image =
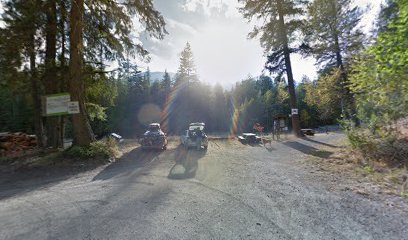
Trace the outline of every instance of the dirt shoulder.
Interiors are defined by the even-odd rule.
[[[351,149],[347,142],[346,137],[342,137],[333,143],[319,146],[319,149],[316,154],[307,156],[305,163],[310,168],[310,172],[328,183],[330,189],[334,191],[350,191],[361,195],[367,198],[378,200],[383,202],[389,206],[393,206],[408,210],[408,170],[404,168],[393,168],[382,162],[367,161],[357,152]],[[328,151],[333,152],[328,157],[324,153]],[[313,137],[310,138],[313,142]]]

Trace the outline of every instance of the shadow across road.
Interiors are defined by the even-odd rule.
[[[333,152],[322,150],[316,148],[296,141],[288,141],[281,143],[284,145],[292,148],[305,154],[310,155],[321,158],[329,158],[333,153]]]
[[[159,156],[162,152],[157,150],[155,151],[144,151],[140,146],[127,153],[113,163],[109,165],[95,176],[91,181],[102,180],[106,180],[117,177],[124,176],[130,174],[139,168],[145,167],[150,164],[154,164],[156,160],[159,160]]]
[[[305,137],[302,138],[303,140],[318,144],[333,148],[339,148],[339,146],[336,146],[331,144],[325,143],[318,141],[315,140],[305,136]]]
[[[198,160],[204,157],[206,153],[205,149],[200,151],[193,149],[187,149],[180,145],[176,148],[175,155],[175,165],[171,169],[168,176],[169,179],[183,179],[194,178],[196,174],[198,167]]]

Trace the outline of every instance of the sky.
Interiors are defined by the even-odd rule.
[[[3,4],[2,0],[0,0],[0,17],[1,15],[4,11],[3,10]],[[0,27],[3,27],[4,25],[1,19],[1,16],[0,18]]]
[[[150,53],[151,61],[147,63],[138,63],[144,69],[149,67],[151,71],[161,71],[177,72],[180,53],[188,41],[191,45],[198,75],[200,80],[212,84],[219,83],[225,87],[230,87],[236,82],[240,81],[250,76],[258,76],[262,74],[266,59],[258,39],[248,39],[247,35],[253,29],[253,23],[248,23],[238,11],[239,4],[237,0],[154,0],[154,5],[164,16],[166,23],[166,28],[169,33],[163,40],[153,39],[145,34],[134,33]],[[305,59],[298,55],[291,54],[295,81],[301,81],[303,74],[313,80],[316,76],[316,68],[314,58]],[[369,31],[380,8],[380,4],[385,0],[355,0],[354,4],[364,8],[370,4],[371,8],[363,17],[361,24],[365,31]],[[0,0],[0,14],[3,12]],[[142,26],[136,26],[137,30]]]
[[[163,71],[176,72],[179,64],[179,55],[188,41],[191,45],[196,67],[200,80],[213,84],[218,82],[225,87],[232,86],[235,82],[243,80],[248,76],[258,76],[262,74],[265,58],[263,51],[257,39],[248,39],[247,35],[253,29],[253,24],[246,21],[238,11],[239,4],[237,0],[154,0],[155,5],[165,18],[169,34],[161,42],[142,35],[140,40],[151,54],[151,62],[142,66],[149,67],[151,71]],[[293,68],[295,80],[299,82],[304,74],[312,80],[316,77],[316,68],[314,58],[305,59],[297,55],[292,55]],[[361,23],[366,31],[369,30],[383,0],[357,0],[353,3],[364,8],[371,3],[371,8],[365,15]]]

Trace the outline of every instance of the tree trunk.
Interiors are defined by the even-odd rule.
[[[45,78],[46,94],[54,94],[59,92],[58,85],[56,65],[56,49],[57,27],[56,0],[48,0],[46,4],[46,17],[47,21],[46,28],[46,41],[45,64]],[[49,147],[56,148],[61,147],[62,144],[60,140],[60,116],[52,116],[46,119],[47,145]]]
[[[65,25],[67,22],[67,11],[66,0],[61,0],[59,1],[60,15],[59,24],[59,28],[61,39],[61,43],[60,66],[60,76],[61,78],[59,84],[59,89],[62,91],[67,91],[67,84],[69,80],[69,72],[67,67],[65,53],[66,55],[66,32]],[[59,136],[62,147],[64,147],[65,127],[66,116],[62,116],[59,123],[60,129],[60,136]]]
[[[341,88],[341,109],[343,117],[347,118],[352,119],[356,126],[360,126],[360,122],[356,115],[357,112],[354,97],[347,86],[348,78],[346,71],[344,67],[338,35],[335,32],[334,36],[336,52],[336,65],[339,70],[340,68],[341,74],[340,84]],[[348,106],[350,111],[351,111],[351,116],[347,116],[350,114],[347,114],[346,109],[346,105]]]
[[[85,86],[82,78],[83,74],[83,30],[84,0],[73,0],[70,16],[70,60],[69,69],[70,75],[69,88],[71,96],[71,101],[75,101],[79,102],[80,114],[73,114],[72,118],[73,130],[73,145],[87,146],[95,139],[92,132],[87,115],[85,105]]]
[[[30,64],[31,78],[32,96],[34,108],[34,127],[35,133],[37,137],[37,144],[39,148],[44,148],[46,143],[42,115],[42,108],[40,92],[39,91],[40,87],[38,83],[37,73],[35,59],[36,61],[35,46],[35,34],[33,31],[30,35],[30,47],[29,52]]]
[[[287,30],[285,25],[284,18],[284,13],[282,4],[282,0],[277,0],[277,7],[279,18],[279,24],[280,28],[279,32],[280,32],[284,47],[283,52],[284,50],[284,57],[288,83],[288,89],[290,97],[290,105],[291,109],[297,109],[297,104],[296,97],[295,88],[292,69],[291,65],[290,52],[288,44]],[[293,131],[297,137],[302,136],[300,125],[299,114],[291,114]]]

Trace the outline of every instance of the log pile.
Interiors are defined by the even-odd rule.
[[[37,144],[37,140],[35,135],[29,135],[21,132],[18,132],[14,133],[0,133],[0,157],[14,155],[18,155],[23,154],[28,151],[34,150],[36,148]]]

